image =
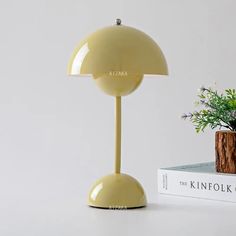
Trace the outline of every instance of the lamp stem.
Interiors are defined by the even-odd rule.
[[[120,96],[116,96],[115,107],[115,173],[118,174],[120,173],[121,165],[121,98]]]

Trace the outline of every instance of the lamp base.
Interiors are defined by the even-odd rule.
[[[137,208],[146,206],[146,198],[145,193],[140,183],[134,178],[126,174],[112,174],[101,178],[95,183],[90,191],[88,201],[88,205],[93,207],[111,209],[124,209]]]

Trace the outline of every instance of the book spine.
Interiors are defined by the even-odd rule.
[[[165,194],[170,194],[182,196],[199,198],[217,200],[233,202],[236,202],[236,185],[235,176],[219,175],[210,174],[204,173],[197,173],[180,171],[172,170],[158,169],[158,192]]]

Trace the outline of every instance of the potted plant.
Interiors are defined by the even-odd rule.
[[[226,89],[223,93],[219,93],[215,90],[208,88],[202,87],[198,96],[200,101],[197,101],[197,105],[202,105],[204,109],[183,115],[182,118],[185,119],[189,119],[195,125],[195,129],[197,133],[203,131],[208,126],[213,129],[218,127],[220,131],[216,131],[215,136],[215,144],[216,166],[216,171],[218,172],[236,174],[236,93],[235,89]]]

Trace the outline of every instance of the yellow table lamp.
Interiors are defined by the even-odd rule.
[[[134,178],[126,174],[120,173],[121,165],[121,97],[129,94],[135,90],[141,83],[145,74],[160,75],[168,75],[168,70],[165,58],[161,50],[154,40],[144,33],[134,28],[122,25],[120,19],[117,19],[115,25],[103,28],[92,34],[80,42],[78,46],[74,51],[69,62],[68,69],[68,74],[78,76],[91,75],[98,87],[106,93],[115,97],[115,168],[114,173],[106,176],[98,180],[93,186],[90,191],[88,201],[88,205],[93,207],[115,209],[123,209],[143,207],[146,205],[146,198],[145,193],[140,183]]]

